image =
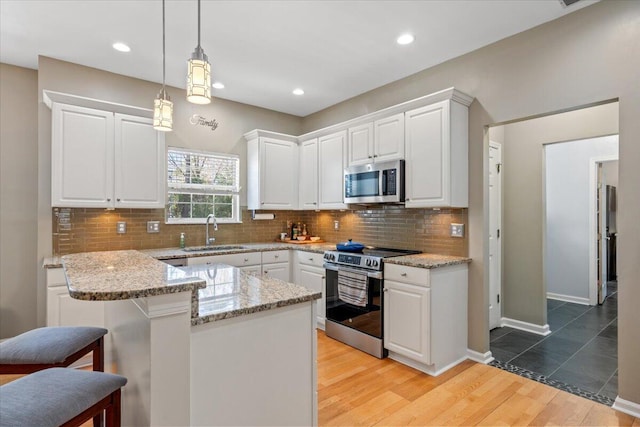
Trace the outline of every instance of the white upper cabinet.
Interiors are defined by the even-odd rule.
[[[374,130],[373,123],[371,122],[365,124],[349,128],[348,131],[348,156],[347,164],[350,166],[371,163],[373,162],[373,136]]]
[[[346,209],[347,205],[344,202],[344,171],[347,146],[346,142],[347,136],[347,131],[345,130],[328,135],[321,136],[318,140],[319,197],[319,209]]]
[[[347,163],[349,166],[400,159],[404,159],[404,114],[400,113],[392,116],[357,126],[348,128],[348,148]]]
[[[165,194],[166,180],[165,176],[166,160],[166,151],[164,141],[164,134],[153,129],[153,120],[149,118],[115,114],[115,197],[115,207],[130,208],[163,208],[165,204]]]
[[[374,152],[373,154],[375,162],[380,162],[400,159],[404,159],[405,149],[405,134],[404,114],[400,113],[374,122]]]
[[[249,209],[261,209],[290,210],[298,208],[298,147],[294,137],[287,139],[283,136],[262,136],[257,131],[251,133],[247,147],[247,204]]]
[[[164,206],[165,196],[165,156],[164,135],[153,129],[151,119],[125,115],[84,107],[53,103],[52,108],[52,206],[56,207],[135,208],[160,208]]]
[[[299,208],[305,210],[313,210],[318,209],[318,189],[319,185],[318,178],[318,138],[312,138],[312,139],[301,142],[299,147],[300,153],[300,160],[299,164],[300,168],[299,181]]]
[[[468,207],[468,110],[466,106],[452,100],[446,100],[405,112],[405,144],[406,152],[405,175],[406,190],[405,206],[414,208],[435,207]]]

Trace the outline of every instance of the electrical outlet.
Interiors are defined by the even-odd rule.
[[[340,225],[338,220],[335,220],[334,223],[334,230],[338,230],[340,229]]]
[[[118,221],[116,230],[117,234],[125,234],[126,232],[126,222],[122,221]]]
[[[160,222],[158,221],[148,221],[147,224],[147,233],[159,233],[160,229]]]
[[[450,236],[452,237],[463,238],[464,236],[464,224],[452,223],[450,225]]]

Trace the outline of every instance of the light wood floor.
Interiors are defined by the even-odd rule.
[[[364,426],[483,425],[487,426],[508,425],[634,426],[640,427],[640,420],[602,405],[490,366],[467,361],[437,377],[432,377],[389,359],[380,360],[327,337],[323,332],[318,331],[318,401],[320,426]],[[0,375],[0,385],[20,377],[14,375]],[[82,427],[92,426],[91,420]]]
[[[318,401],[320,426],[363,426],[458,425],[573,425],[608,426],[640,426],[640,420],[602,405],[493,367],[469,361],[463,363],[437,377],[432,377],[389,359],[379,360],[327,337],[323,332],[318,331]]]

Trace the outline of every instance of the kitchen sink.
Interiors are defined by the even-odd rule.
[[[197,246],[184,248],[183,251],[190,252],[195,252],[208,251],[212,252],[217,251],[222,251],[242,249],[246,249],[246,246],[232,245],[219,245],[215,246]]]

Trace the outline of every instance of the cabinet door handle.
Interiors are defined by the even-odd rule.
[[[387,292],[388,290],[388,288],[383,288],[383,292]]]
[[[266,271],[265,269],[264,274],[267,275],[268,273],[267,269]]]
[[[314,259],[313,258],[309,258],[309,261],[314,261]]]
[[[368,158],[372,158],[371,154],[370,156],[369,154]]]
[[[211,262],[206,262],[207,265],[211,265],[213,263]]]
[[[376,154],[374,154],[373,157],[376,158],[379,156]]]
[[[110,202],[111,200],[111,198],[107,198],[107,201]]]
[[[323,280],[327,278],[325,276],[321,276],[322,281]]]
[[[275,255],[274,258],[277,259],[279,258],[279,255]]]
[[[263,205],[266,203],[264,201],[260,203]]]
[[[405,201],[410,201],[410,198],[405,198]]]
[[[118,203],[119,202],[122,200],[119,198],[116,199]]]
[[[407,273],[401,273],[402,278],[403,277],[407,277]]]
[[[317,203],[318,202],[313,202],[313,205],[316,205]]]
[[[244,258],[244,262],[248,262],[250,260],[248,258]]]

